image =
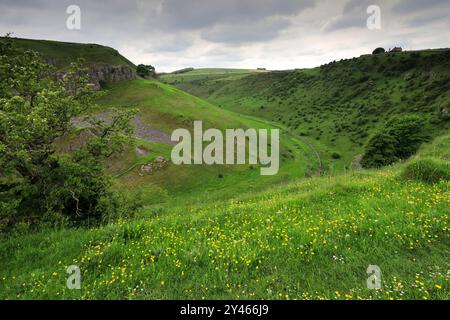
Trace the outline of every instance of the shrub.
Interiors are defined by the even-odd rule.
[[[139,64],[137,67],[136,72],[138,76],[145,78],[154,77],[156,73],[154,66],[148,65]]]
[[[341,158],[341,156],[338,152],[334,152],[331,154],[331,158],[337,160]]]
[[[406,115],[404,116],[396,116],[390,119],[379,131],[374,134],[367,144],[365,152],[363,156],[362,163],[363,167],[379,167],[391,164],[399,160],[406,159],[415,154],[422,143],[428,140],[425,127],[425,122],[419,117],[415,115]]]
[[[406,159],[411,156],[414,155],[422,143],[428,140],[428,135],[426,134],[425,121],[416,115],[407,115],[403,116],[397,116],[388,121],[385,130],[398,141],[398,145],[396,147],[396,154],[401,159]]]
[[[423,159],[419,159],[411,161],[405,168],[402,174],[402,178],[409,180],[415,180],[422,181],[428,183],[436,183],[442,180],[450,181],[450,166],[449,162],[436,159],[428,158]]]
[[[395,149],[398,142],[397,140],[388,134],[384,133],[378,133],[371,138],[368,143],[364,154],[361,163],[364,167],[368,168],[375,167],[380,167],[388,165],[393,163],[397,161],[398,157],[396,155]]]

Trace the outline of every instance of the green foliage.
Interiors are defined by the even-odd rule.
[[[404,169],[402,176],[404,179],[411,180],[416,180],[421,181],[432,184],[437,183],[443,180],[448,182],[450,179],[450,166],[449,162],[437,159],[429,158],[417,159],[410,162]]]
[[[139,64],[136,69],[136,72],[138,76],[145,78],[154,77],[156,73],[155,74],[155,69],[153,66],[149,65],[147,65]]]
[[[406,115],[404,116],[396,116],[389,120],[369,141],[367,145],[363,156],[362,163],[364,167],[379,167],[391,164],[399,160],[406,159],[416,153],[422,143],[426,141],[428,137],[426,133],[425,123],[418,115]]]
[[[380,167],[388,165],[393,163],[399,159],[396,155],[396,147],[398,143],[396,139],[390,135],[386,133],[381,132],[374,135],[369,141],[365,149],[365,153],[362,160],[362,165],[365,167]]]
[[[0,43],[0,207],[0,218],[10,219],[17,216],[44,216],[54,220],[58,217],[67,217],[76,221],[98,219],[104,214],[108,214],[104,206],[99,206],[100,202],[113,197],[109,189],[110,181],[104,170],[104,162],[130,141],[128,137],[131,130],[129,120],[135,114],[134,110],[116,112],[111,123],[106,123],[99,120],[86,119],[92,123],[91,137],[86,143],[72,154],[61,155],[56,152],[55,143],[74,130],[71,121],[74,117],[79,117],[93,108],[95,95],[91,90],[87,73],[76,64],[71,64],[63,78],[58,81],[54,80],[53,71],[48,65],[42,62],[38,54],[32,51],[23,51],[15,48],[12,41],[5,39]]]
[[[337,152],[334,152],[331,154],[331,158],[337,160],[341,158],[341,154]]]
[[[380,47],[378,48],[377,48],[371,53],[375,55],[377,54],[381,54],[386,52],[386,50],[384,48]]]

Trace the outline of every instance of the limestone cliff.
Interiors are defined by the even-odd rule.
[[[134,70],[129,66],[115,66],[102,64],[100,65],[94,65],[87,68],[90,79],[93,86],[94,90],[100,90],[102,86],[107,83],[114,83],[136,79],[136,74]],[[66,72],[61,71],[56,74],[57,79],[62,79]]]
[[[107,83],[113,83],[132,80],[136,78],[135,71],[131,67],[127,66],[122,66],[100,65],[96,65],[89,68],[89,74],[95,89],[98,90],[100,89],[102,84]]]

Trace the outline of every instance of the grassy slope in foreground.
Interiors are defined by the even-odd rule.
[[[206,202],[200,205],[179,207],[175,204],[146,210],[136,221],[126,221],[95,229],[48,231],[3,239],[0,251],[0,298],[18,299],[66,298],[98,298],[193,299],[210,298],[233,299],[305,299],[318,298],[341,299],[450,299],[449,270],[449,216],[450,206],[449,181],[443,181],[432,186],[419,181],[401,180],[403,164],[377,171],[357,171],[331,178],[316,178],[304,180],[261,193],[249,193],[225,202]],[[66,290],[66,267],[74,263],[82,268],[82,291]],[[382,290],[368,291],[366,284],[368,265],[379,265],[382,272]],[[450,135],[423,150],[426,157],[437,156],[448,160]]]
[[[60,69],[64,69],[70,62],[75,62],[78,58],[83,58],[88,66],[102,64],[106,64],[116,66],[129,66],[134,69],[135,68],[134,64],[124,57],[116,50],[112,48],[95,44],[87,44],[64,42],[45,40],[34,40],[28,39],[12,38],[16,46],[23,49],[36,51],[40,53],[46,61],[51,63]]]

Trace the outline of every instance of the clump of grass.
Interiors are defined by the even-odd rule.
[[[335,160],[337,160],[341,158],[341,154],[337,152],[333,152],[331,155],[331,158]]]
[[[402,174],[402,178],[409,180],[417,180],[432,184],[438,182],[442,180],[450,180],[450,167],[449,163],[441,160],[429,158],[422,159],[417,159],[410,162],[405,168]]]

